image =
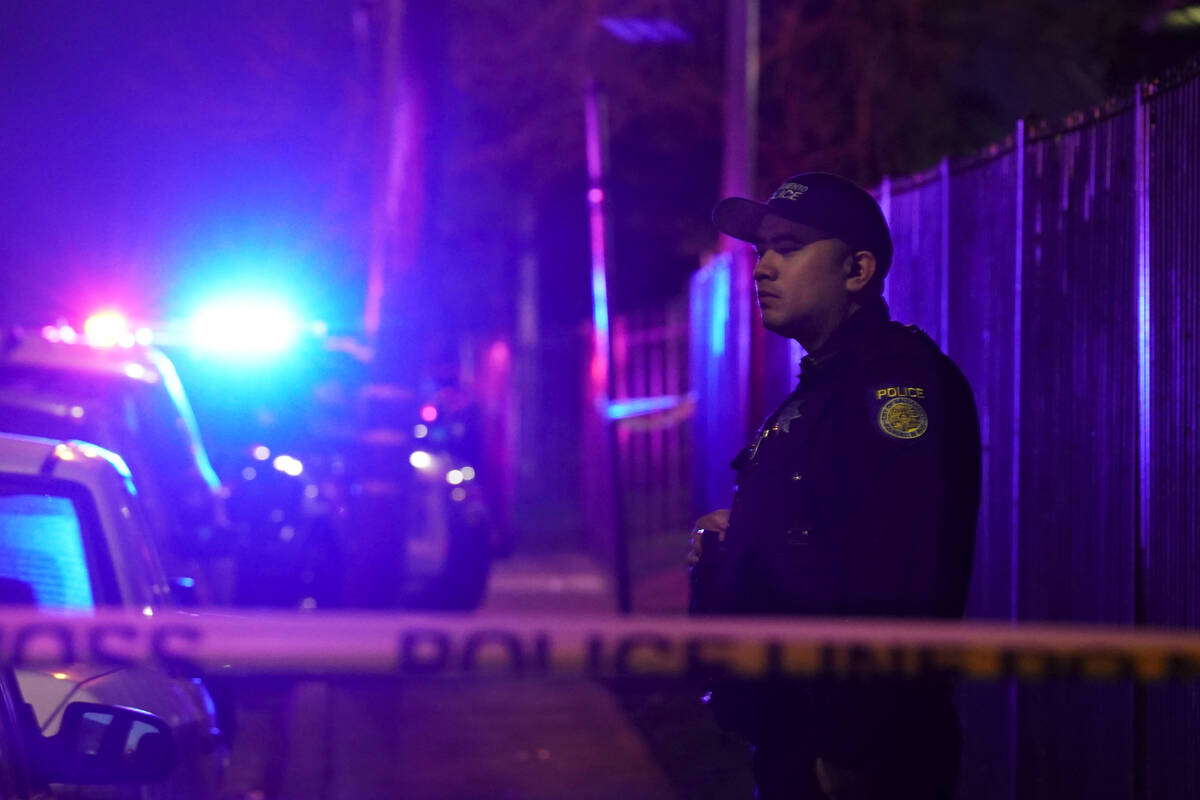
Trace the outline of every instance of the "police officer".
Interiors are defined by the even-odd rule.
[[[821,172],[790,177],[765,203],[727,197],[713,211],[717,229],[756,246],[755,284],[764,327],[799,342],[805,350],[798,385],[732,462],[738,478],[731,509],[715,511],[697,520],[692,539],[692,613],[958,618],[963,614],[971,567],[980,490],[980,430],[972,393],[962,374],[923,331],[891,321],[881,292],[894,251],[887,223],[871,195],[849,181]],[[962,740],[948,685],[936,679],[908,682],[822,678],[804,683],[717,686],[712,702],[719,722],[742,732],[755,747],[754,770],[760,798],[947,798],[953,795]]]

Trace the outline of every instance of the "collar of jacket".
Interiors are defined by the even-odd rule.
[[[800,364],[801,372],[798,377],[802,380],[818,379],[834,371],[841,365],[848,362],[864,343],[872,339],[890,320],[890,313],[885,300],[881,297],[873,297],[841,323],[824,345],[816,351],[803,357]]]

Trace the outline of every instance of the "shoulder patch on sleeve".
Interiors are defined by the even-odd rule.
[[[876,391],[876,399],[882,401],[877,417],[878,426],[883,433],[895,439],[908,440],[920,438],[928,431],[929,420],[927,412],[918,399],[924,397],[924,390],[920,387],[887,387],[886,391]]]

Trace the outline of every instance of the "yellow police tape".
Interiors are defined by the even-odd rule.
[[[579,674],[599,677],[725,675],[747,678],[820,676],[912,676],[938,673],[975,679],[1015,678],[1029,680],[1058,677],[1085,680],[1195,680],[1200,678],[1200,632],[1056,625],[862,620],[791,620],[754,618],[608,617],[445,615],[203,611],[152,615],[106,611],[87,616],[4,609],[0,614],[0,663],[44,669],[79,662],[121,665],[148,664],[203,673],[297,675]]]

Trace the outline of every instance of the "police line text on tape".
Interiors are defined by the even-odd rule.
[[[284,612],[239,615],[223,612],[145,616],[112,612],[75,616],[4,610],[0,615],[0,662],[43,670],[79,662],[121,666],[149,664],[187,673],[334,675],[581,674],[596,676],[725,676],[750,679],[822,676],[905,677],[939,674],[977,679],[1190,680],[1200,679],[1200,634],[1072,626],[1012,626],[999,624],[858,620],[511,617],[362,614],[296,614]]]

